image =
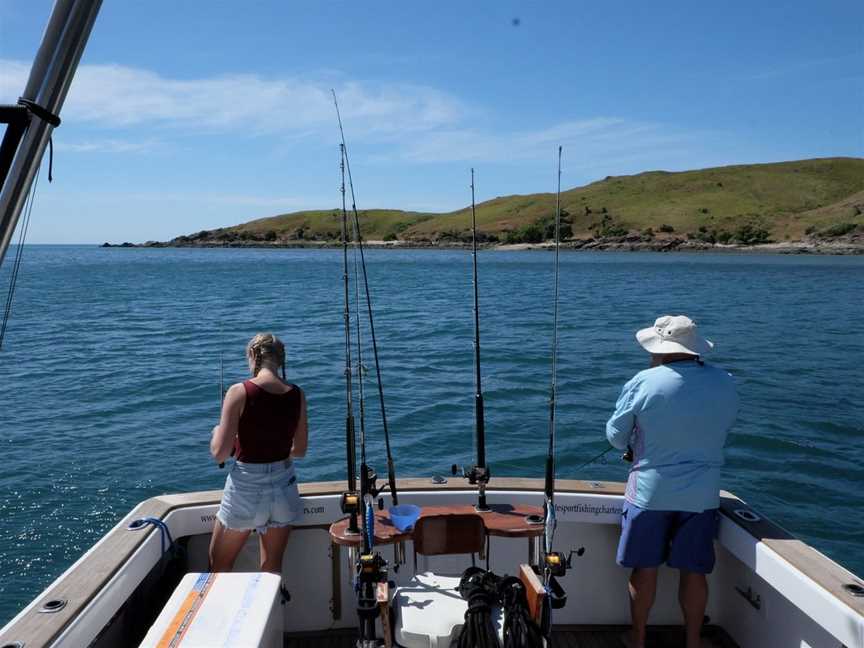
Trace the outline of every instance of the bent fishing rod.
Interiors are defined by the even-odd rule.
[[[475,428],[476,462],[469,472],[462,471],[470,484],[478,486],[478,499],[475,509],[479,513],[491,511],[487,504],[485,492],[490,476],[490,472],[486,463],[485,448],[485,420],[484,401],[482,391],[480,349],[479,295],[477,256],[477,235],[475,197],[474,169],[472,167],[471,176],[472,251],[474,306],[474,350],[475,372]],[[452,471],[454,475],[458,474],[458,466],[454,465]]]
[[[388,429],[377,341],[375,333],[372,307],[361,231],[360,227],[349,157],[340,113],[335,91],[332,91],[340,134],[352,204],[351,208],[356,235],[355,242],[357,249],[359,250],[371,339],[375,364],[380,407],[387,459],[388,483],[393,505],[398,505],[395,471]],[[361,494],[371,493],[375,491],[373,496],[377,496],[380,492],[375,486],[374,474],[367,465],[363,464],[361,458]],[[361,442],[361,453],[363,451]]]

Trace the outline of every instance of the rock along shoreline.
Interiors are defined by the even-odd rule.
[[[675,237],[648,239],[636,236],[573,239],[560,242],[561,250],[578,251],[686,252],[710,252],[823,255],[864,255],[864,236],[855,235],[833,240],[814,239],[799,241],[776,242],[750,245],[710,243],[698,240]],[[119,244],[103,243],[100,247],[141,248],[245,248],[268,249],[324,249],[341,247],[341,242],[333,241],[297,240],[272,242],[250,240],[226,242],[219,241],[163,242],[150,241],[142,244],[126,242]],[[457,240],[417,241],[408,240],[386,241],[364,240],[365,247],[377,249],[470,249],[471,243]],[[478,243],[478,249],[497,251],[554,250],[554,242],[547,241],[540,243],[503,244],[499,243]]]

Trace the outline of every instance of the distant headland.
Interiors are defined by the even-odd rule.
[[[652,171],[630,176],[615,176],[561,193],[561,238],[564,249],[592,250],[713,251],[748,251],[792,253],[864,254],[864,158],[825,158],[765,164],[741,165],[680,172]],[[331,247],[339,244],[341,233],[341,209],[296,212],[252,220],[238,225],[184,235],[165,242],[123,243],[118,247]],[[543,193],[498,197],[476,205],[478,240],[483,248],[518,249],[546,249],[554,235],[555,194]],[[470,206],[456,211],[442,214],[379,209],[359,211],[364,242],[372,246],[400,248],[447,248],[471,245]]]

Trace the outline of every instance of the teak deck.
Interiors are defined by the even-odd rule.
[[[550,648],[624,648],[620,637],[626,630],[626,626],[572,626],[554,630]],[[284,648],[354,648],[356,636],[354,631],[341,630],[322,633],[286,634]],[[684,637],[681,627],[649,627],[647,648],[679,648],[684,645]],[[703,632],[703,645],[707,648],[738,648],[737,644],[719,626],[707,626]]]

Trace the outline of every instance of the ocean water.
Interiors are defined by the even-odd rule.
[[[344,478],[344,408],[341,252],[336,250],[105,249],[93,246],[31,246],[26,248],[5,349],[0,354],[0,438],[5,466],[0,476],[0,624],[8,620],[141,500],[160,493],[221,488],[225,476],[208,457],[208,439],[218,416],[221,355],[226,385],[245,378],[244,344],[257,331],[274,331],[288,343],[289,379],[305,387],[310,409],[310,451],[297,470],[304,481]],[[558,476],[624,481],[627,467],[611,452],[607,461],[576,468],[605,448],[604,425],[622,384],[648,363],[632,334],[663,313],[688,313],[717,345],[712,360],[736,375],[743,406],[729,441],[722,485],[827,555],[859,574],[864,574],[864,443],[864,258],[693,254],[561,253]],[[371,250],[367,256],[388,415],[398,476],[446,474],[452,463],[469,463],[473,455],[473,327],[469,252]],[[547,430],[551,340],[552,253],[483,251],[480,256],[483,386],[486,400],[488,460],[494,474],[542,477]],[[374,390],[374,365],[366,348],[370,463],[384,470],[383,448]],[[12,250],[0,272],[0,285],[7,286]]]

